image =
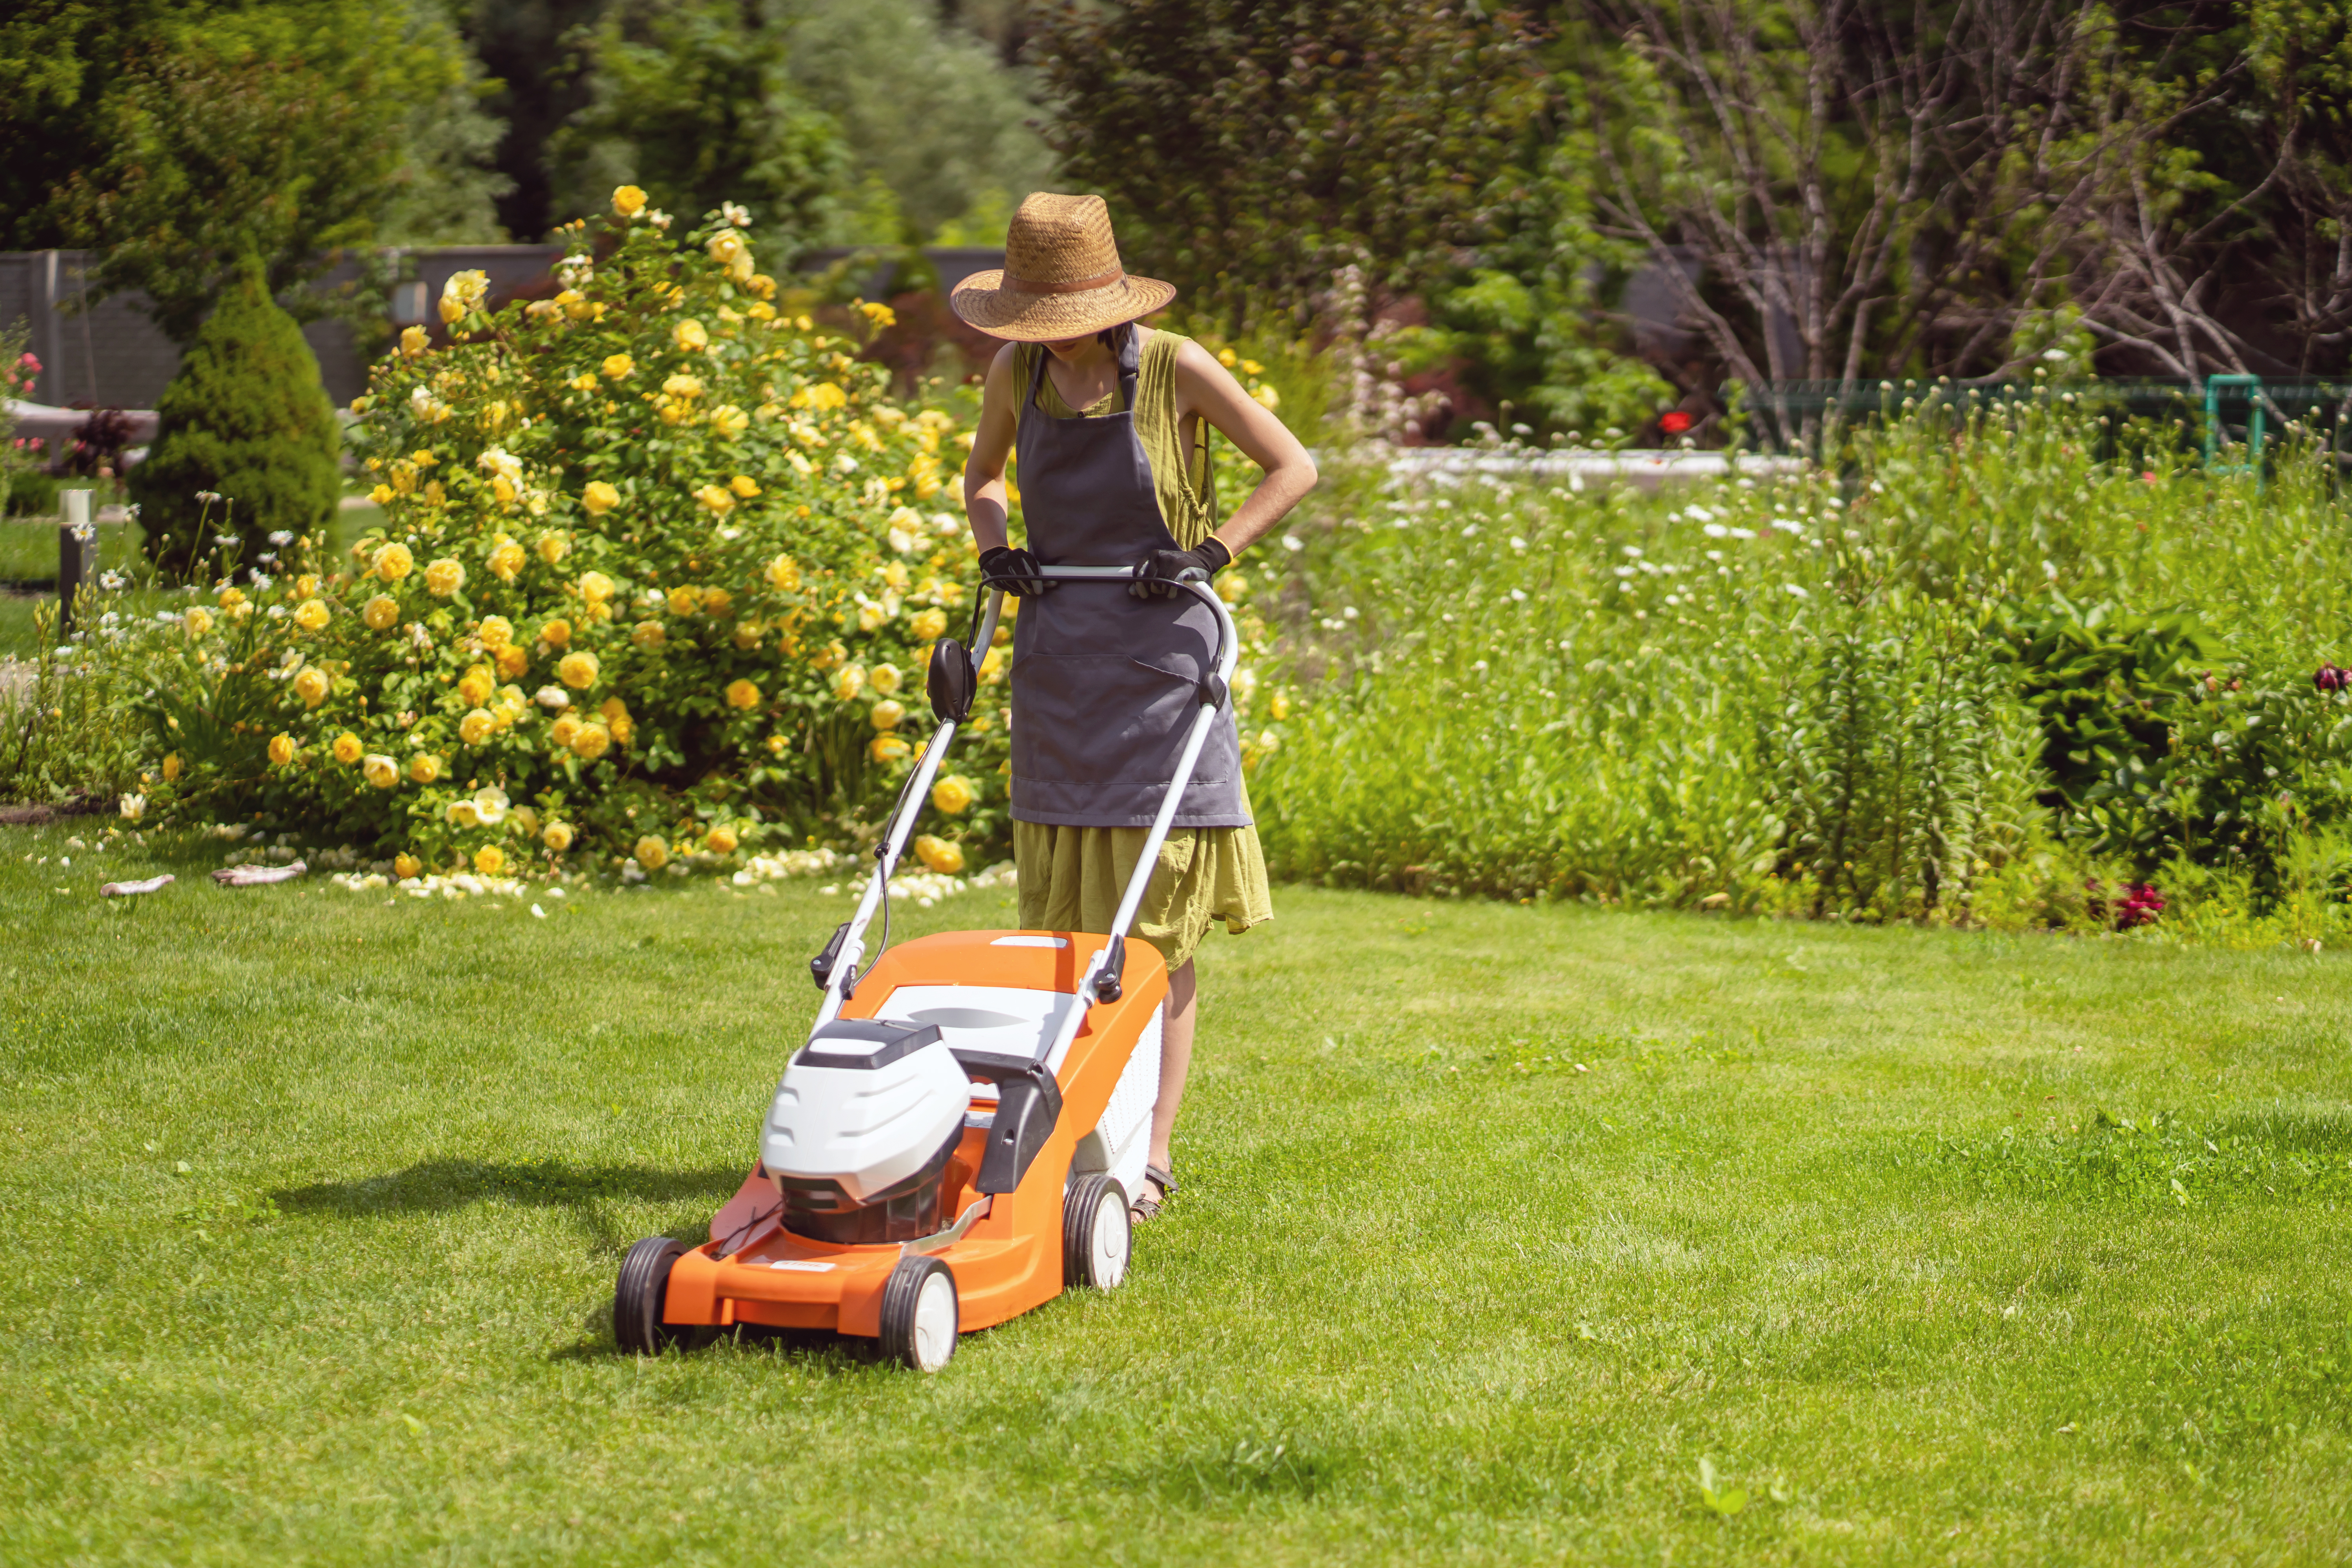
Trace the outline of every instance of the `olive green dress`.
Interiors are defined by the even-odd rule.
[[[1247,827],[1171,829],[1139,912],[1132,933],[1157,947],[1171,973],[1184,966],[1216,921],[1236,934],[1272,918],[1270,889],[1256,829]],[[1015,821],[1013,828],[1021,924],[1027,929],[1107,931],[1150,831],[1142,827],[1066,826]],[[1193,549],[1213,531],[1205,448],[1198,463],[1188,463],[1179,430],[1174,382],[1175,359],[1183,337],[1156,331],[1141,344],[1136,384],[1135,431],[1150,462],[1164,521],[1181,547]],[[1059,419],[1082,416],[1064,404],[1048,375],[1038,389],[1043,412]],[[1024,344],[1016,353],[1013,384],[1026,388],[1041,348]],[[1121,412],[1117,387],[1082,413],[1093,418]]]

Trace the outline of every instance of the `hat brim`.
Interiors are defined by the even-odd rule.
[[[1100,289],[1068,294],[1041,294],[1006,288],[1002,268],[971,274],[953,290],[950,303],[955,313],[968,324],[992,336],[1018,342],[1051,342],[1083,337],[1145,316],[1166,307],[1178,292],[1172,284],[1131,274]]]

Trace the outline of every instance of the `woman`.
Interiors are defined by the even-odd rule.
[[[1103,200],[1039,193],[1026,198],[1010,224],[1004,269],[976,274],[956,289],[950,303],[963,321],[1008,342],[992,362],[964,481],[965,504],[983,572],[1020,596],[1012,668],[1012,803],[1023,927],[1106,931],[1170,780],[1216,638],[1214,614],[1175,582],[1213,576],[1268,531],[1317,482],[1316,468],[1299,442],[1196,342],[1137,324],[1173,299],[1172,286],[1124,273]],[[1175,1189],[1169,1142],[1190,1064],[1197,1013],[1193,951],[1216,919],[1236,933],[1271,918],[1270,892],[1241,773],[1237,735],[1229,708],[1212,731],[1145,895],[1133,932],[1160,951],[1171,978],[1144,1192],[1135,1195],[1134,1217],[1150,1219]],[[1222,432],[1265,474],[1233,518],[1215,527],[1203,425]],[[1134,565],[1127,587],[1024,577],[1039,564]],[[1008,455],[1016,455],[1027,545],[1010,547],[1005,471]]]

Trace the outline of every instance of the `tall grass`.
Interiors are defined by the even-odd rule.
[[[2352,524],[2321,452],[2293,443],[2263,476],[2206,477],[2161,437],[2055,395],[1962,416],[1930,404],[1845,435],[1833,467],[1643,493],[1499,471],[1396,476],[1377,466],[1348,470],[1297,523],[1282,595],[1290,713],[1260,736],[1253,790],[1279,871],[1338,883],[1673,905],[1706,901],[1888,918],[2056,919],[2101,906],[2106,883],[2163,873],[2181,887],[2229,879],[2264,919],[2295,898],[2341,905],[2352,857],[2335,849],[2352,802],[2352,708],[2311,680],[2330,654],[2351,659]]]

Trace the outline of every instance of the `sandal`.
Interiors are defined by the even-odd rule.
[[[1134,1200],[1129,1207],[1132,1223],[1142,1223],[1159,1215],[1166,1199],[1178,1190],[1178,1184],[1171,1173],[1161,1167],[1147,1164],[1145,1171],[1146,1190]]]

